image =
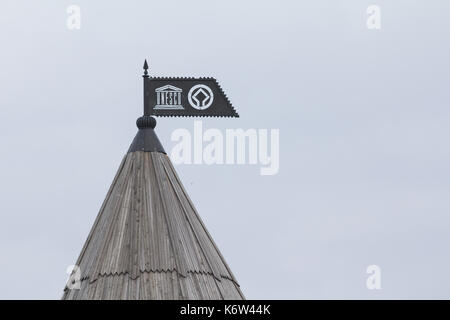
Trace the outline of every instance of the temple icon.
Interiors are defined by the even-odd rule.
[[[182,89],[176,87],[171,85],[165,85],[165,86],[155,89],[156,97],[156,104],[154,109],[170,109],[168,110],[174,109],[178,110],[180,109],[184,109],[182,105],[181,99]]]

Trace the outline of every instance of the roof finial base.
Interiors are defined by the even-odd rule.
[[[143,129],[148,128],[154,129],[156,125],[156,119],[153,117],[148,115],[144,115],[136,120],[136,124],[139,129]]]

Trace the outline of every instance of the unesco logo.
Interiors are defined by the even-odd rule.
[[[188,94],[188,100],[191,106],[196,109],[199,110],[204,110],[208,108],[212,105],[214,97],[212,90],[207,86],[202,84],[198,84],[198,85],[193,86],[190,90]]]

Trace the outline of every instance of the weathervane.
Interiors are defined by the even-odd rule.
[[[143,68],[144,72],[143,78],[144,82],[144,116],[163,116],[171,117],[175,116],[190,117],[240,117],[235,110],[221,88],[216,79],[208,77],[197,78],[179,77],[149,77],[147,60],[145,60]]]

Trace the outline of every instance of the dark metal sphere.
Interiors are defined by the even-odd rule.
[[[154,129],[156,125],[156,120],[154,117],[150,116],[143,116],[139,118],[138,118],[136,122],[137,127],[140,129],[150,128]]]

